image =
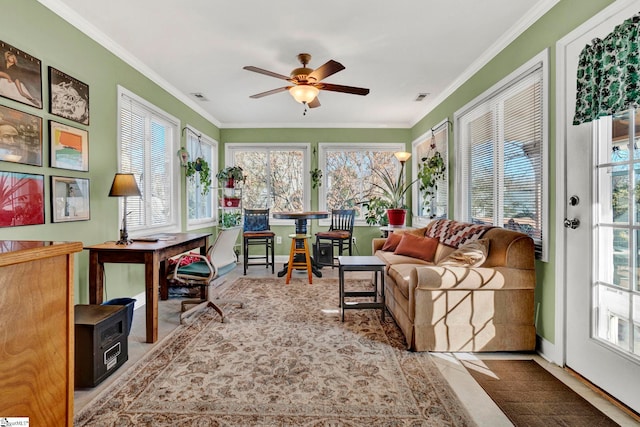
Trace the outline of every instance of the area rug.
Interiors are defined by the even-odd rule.
[[[244,308],[224,305],[229,321],[223,324],[217,314],[209,307],[191,319],[190,324],[180,326],[76,415],[75,426],[175,426],[179,425],[220,426],[468,426],[475,425],[427,353],[407,352],[404,337],[389,315],[382,323],[379,310],[349,310],[341,323],[338,308],[338,284],[336,279],[314,279],[313,286],[295,278],[289,286],[281,279],[240,278],[229,286],[221,297],[245,300]]]
[[[485,360],[472,362],[466,361],[464,363],[468,371],[500,408],[515,426],[547,427],[552,426],[619,426],[617,424],[533,360]]]

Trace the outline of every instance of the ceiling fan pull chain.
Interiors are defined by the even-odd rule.
[[[303,103],[304,107],[303,116],[306,116],[307,110],[307,104],[305,103]]]

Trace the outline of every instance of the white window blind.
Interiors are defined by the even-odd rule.
[[[126,90],[119,88],[119,135],[120,147],[119,170],[126,173],[133,173],[141,191],[142,197],[128,197],[127,202],[128,215],[127,224],[131,231],[140,230],[144,231],[176,228],[178,224],[178,200],[176,176],[177,145],[179,121]]]
[[[500,88],[481,102],[458,117],[460,137],[460,160],[462,192],[461,211],[464,220],[476,223],[490,224],[526,233],[534,239],[538,258],[542,258],[543,237],[546,233],[545,215],[544,172],[546,166],[544,160],[545,130],[543,65],[541,62]]]

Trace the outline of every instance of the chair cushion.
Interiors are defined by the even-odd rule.
[[[200,276],[206,278],[212,272],[204,261],[198,261],[182,266],[177,269],[178,274],[184,274],[194,276]]]
[[[316,236],[321,238],[330,239],[349,239],[350,235],[352,234],[347,231],[337,230],[335,231],[330,231],[320,232],[316,233]]]
[[[246,238],[259,238],[274,237],[275,233],[272,231],[267,230],[265,231],[246,231],[243,233],[243,237]]]

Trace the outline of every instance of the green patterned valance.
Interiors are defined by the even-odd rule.
[[[594,120],[599,117],[611,115],[640,105],[640,13],[615,27],[614,31],[604,39],[594,39],[591,44],[585,46],[580,55],[578,64],[577,77],[576,109],[573,124],[576,125]]]

